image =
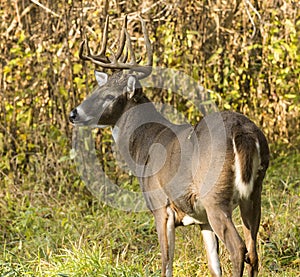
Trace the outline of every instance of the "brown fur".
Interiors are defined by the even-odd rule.
[[[246,130],[244,130],[242,126],[238,125],[233,128],[233,140],[234,140],[238,155],[239,155],[241,166],[242,178],[243,182],[248,183],[249,183],[252,175],[253,169],[253,159],[254,155],[257,155],[256,142],[257,141],[254,134]]]

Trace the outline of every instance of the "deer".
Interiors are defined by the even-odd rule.
[[[214,276],[223,276],[218,253],[219,240],[223,242],[230,255],[233,277],[243,276],[245,262],[248,270],[248,276],[257,276],[259,264],[256,245],[261,216],[261,199],[262,185],[269,163],[269,150],[267,140],[263,133],[252,121],[242,114],[231,111],[214,112],[204,116],[196,125],[184,124],[176,125],[163,116],[144,93],[140,81],[151,75],[153,60],[152,48],[145,22],[139,15],[146,49],[147,61],[145,65],[140,65],[141,59],[136,59],[132,43],[132,39],[127,30],[127,17],[126,15],[120,32],[118,49],[115,54],[110,48],[110,55],[106,53],[108,34],[109,17],[106,18],[103,34],[101,49],[99,54],[93,54],[86,37],[80,45],[79,56],[82,60],[91,62],[98,67],[112,70],[111,75],[95,69],[95,78],[98,85],[84,101],[70,112],[69,119],[74,126],[106,127],[111,125],[114,140],[132,171],[137,176],[147,207],[153,213],[161,254],[161,276],[173,277],[173,263],[175,248],[175,227],[195,224],[199,225],[203,238],[210,274]],[[244,241],[233,222],[232,211],[239,206],[244,236]]]

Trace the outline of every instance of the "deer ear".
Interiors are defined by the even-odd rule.
[[[97,82],[100,87],[106,84],[108,79],[108,75],[106,73],[97,71],[95,69],[95,77]]]
[[[129,76],[127,83],[127,91],[129,99],[133,97],[135,92],[136,80],[137,79],[133,76]]]

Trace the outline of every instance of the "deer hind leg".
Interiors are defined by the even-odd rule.
[[[203,238],[207,255],[209,269],[213,277],[219,277],[222,275],[218,253],[218,240],[210,225],[208,224],[201,224],[200,227],[201,227],[201,231]]]
[[[258,275],[258,257],[257,253],[256,246],[257,235],[259,227],[261,214],[261,184],[255,184],[256,190],[255,189],[249,199],[243,199],[240,204],[240,208],[243,225],[243,229],[246,243],[247,253],[245,259],[247,263],[248,277],[254,277]]]
[[[239,277],[243,275],[244,264],[244,260],[246,251],[246,247],[245,244],[239,235],[232,221],[231,214],[228,208],[217,206],[219,205],[210,205],[209,209],[206,209],[209,222],[213,230],[220,240],[221,239],[223,241],[228,251],[229,251],[232,264],[233,267],[232,276]]]
[[[170,207],[165,207],[154,211],[155,222],[160,246],[162,258],[162,268],[161,277],[172,277],[173,271],[173,262],[175,247],[175,215],[173,211]]]

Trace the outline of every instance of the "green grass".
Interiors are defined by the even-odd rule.
[[[61,276],[65,277],[82,276],[160,276],[160,254],[152,215],[148,212],[132,213],[117,210],[99,203],[76,178],[62,178],[61,182],[54,184],[40,183],[30,176],[24,175],[20,184],[16,184],[10,180],[9,176],[4,177],[0,190],[0,229],[1,233],[0,250],[0,276]],[[263,195],[263,212],[259,236],[260,276],[299,276],[300,258],[300,236],[299,232],[300,220],[300,204],[299,175],[300,159],[299,154],[295,151],[281,154],[271,163],[264,186]],[[209,276],[207,262],[198,226],[176,228],[176,252],[174,264],[174,276]],[[231,268],[228,253],[221,244],[220,254],[224,276],[229,276]],[[67,184],[66,180],[74,182],[74,186]],[[237,219],[237,228],[241,231],[240,223]]]

